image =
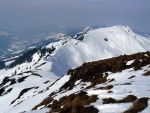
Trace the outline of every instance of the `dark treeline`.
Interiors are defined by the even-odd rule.
[[[0,61],[0,69],[4,69],[5,67],[5,62],[4,61]]]
[[[6,69],[15,67],[17,65],[27,62],[31,62],[33,58],[33,54],[35,54],[37,52],[40,56],[41,59],[42,57],[43,56],[47,53],[51,54],[55,49],[53,46],[51,48],[47,48],[45,47],[41,48],[43,47],[35,48],[27,52],[15,59],[15,61],[11,63],[11,64],[6,67]]]

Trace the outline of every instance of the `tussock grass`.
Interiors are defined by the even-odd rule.
[[[93,84],[89,87],[86,88],[90,88],[96,85],[97,84],[101,84],[106,82],[111,82],[115,80],[110,81],[110,80],[108,81],[107,78],[109,76],[107,72],[114,72],[112,73],[121,72],[123,70],[131,68],[134,68],[135,71],[139,70],[142,67],[150,64],[150,52],[142,52],[144,53],[139,53],[131,55],[122,55],[118,57],[108,59],[97,61],[90,62],[82,64],[81,66],[75,69],[70,69],[67,73],[68,75],[72,75],[71,76],[70,80],[63,85],[60,90],[61,92],[64,88],[65,89],[71,90],[75,85],[74,85],[76,81],[81,79],[83,83],[84,82],[90,82]],[[135,60],[134,61],[131,65],[126,65],[127,62],[131,60]],[[145,56],[146,53],[149,57]]]
[[[60,98],[59,101],[55,100],[56,101],[53,101],[52,105],[49,106],[51,109],[49,113],[57,112],[60,113],[89,113],[87,112],[92,113],[98,113],[98,110],[92,106],[84,107],[84,106],[88,105],[93,102],[94,102],[98,99],[96,95],[89,96],[85,94],[87,94],[87,93],[83,91],[81,91],[77,94],[71,94],[71,95]],[[63,106],[62,108],[60,107]]]
[[[132,95],[128,95],[128,96],[120,100],[116,100],[112,98],[104,98],[103,100],[103,104],[117,103],[121,103],[132,102],[136,100],[138,98],[136,96]]]
[[[54,100],[50,97],[49,97],[47,98],[46,98],[39,104],[35,106],[32,110],[35,110],[39,107],[43,105],[47,106],[47,105],[53,101]]]
[[[77,94],[72,94],[68,96],[65,96],[59,99],[60,100],[55,100],[50,97],[45,99],[39,104],[32,109],[35,110],[39,107],[43,105],[46,105],[44,106],[48,107],[52,109],[48,112],[51,113],[55,112],[60,113],[98,113],[98,110],[92,106],[86,106],[88,105],[93,102],[94,102],[98,99],[96,95],[88,96],[86,92],[82,91],[81,91]]]
[[[147,71],[147,72],[142,75],[146,76],[150,76],[150,71]]]
[[[137,113],[145,109],[148,105],[148,98],[146,97],[141,98],[137,99],[134,103],[133,101],[133,105],[127,110],[122,113]]]
[[[124,55],[117,57],[103,60],[90,62],[82,64],[80,67],[74,69],[70,69],[66,74],[70,75],[70,80],[65,83],[59,90],[58,92],[54,92],[50,94],[48,98],[47,98],[33,109],[37,109],[38,106],[44,105],[52,109],[48,112],[50,113],[54,112],[63,113],[97,113],[98,111],[97,109],[92,106],[86,106],[95,101],[97,100],[97,96],[95,95],[90,96],[86,95],[86,92],[82,91],[80,93],[76,94],[72,94],[68,96],[63,97],[58,100],[53,100],[52,97],[58,93],[68,90],[70,90],[74,88],[75,84],[76,81],[81,80],[81,82],[91,82],[91,85],[85,88],[86,89],[92,88],[96,85],[115,81],[115,79],[110,80],[108,77],[109,76],[108,72],[117,73],[115,72],[120,72],[126,69],[133,68],[135,72],[136,71],[142,68],[142,67],[150,64],[150,52],[142,52],[144,53],[139,53],[131,55]],[[147,107],[147,99],[145,98],[137,99],[137,97],[133,95],[128,95],[128,96],[120,100],[116,100],[112,98],[104,98],[103,101],[104,104],[116,103],[120,103],[133,102],[133,106],[128,110],[123,113],[136,113],[141,110]],[[126,65],[127,62],[133,60],[135,61],[130,65]],[[108,87],[104,87],[101,89],[110,89],[114,86],[110,86]],[[135,108],[139,106],[139,105],[143,107],[140,107],[136,110],[137,112],[132,112]],[[117,84],[120,85],[131,85],[131,83],[126,83],[124,84]],[[133,76],[130,78],[129,79],[133,78]]]
[[[107,85],[109,86],[101,87],[94,89],[95,90],[99,89],[104,90],[109,90],[113,88],[113,85]]]

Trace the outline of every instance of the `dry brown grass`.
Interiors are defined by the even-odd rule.
[[[98,113],[98,110],[96,109],[92,106],[84,107],[79,105],[77,106],[71,107],[69,106],[64,109],[63,109],[59,112],[57,113]]]
[[[66,73],[71,76],[69,81],[64,84],[60,89],[58,92],[55,92],[51,93],[49,99],[48,98],[46,99],[39,105],[37,106],[44,105],[49,105],[47,106],[51,108],[51,110],[49,113],[55,112],[62,113],[97,113],[98,111],[97,109],[91,106],[87,107],[83,107],[87,105],[88,105],[92,102],[94,102],[97,100],[97,96],[93,95],[94,96],[87,96],[85,92],[81,92],[77,94],[72,94],[68,96],[64,97],[57,101],[58,100],[52,100],[52,96],[56,95],[56,93],[59,93],[65,91],[66,89],[69,90],[73,89],[77,80],[81,80],[81,82],[91,82],[92,84],[84,89],[88,89],[98,84],[102,84],[107,82],[111,82],[115,81],[115,79],[109,80],[111,79],[106,78],[110,75],[106,72],[111,72],[113,73],[120,72],[123,70],[131,68],[134,68],[135,71],[141,69],[142,67],[150,64],[150,56],[150,52],[142,52],[144,53],[139,53],[131,55],[124,55],[117,57],[103,60],[85,63],[83,64],[79,67],[74,69],[71,69]],[[136,96],[132,95],[128,95],[128,96],[120,100],[116,100],[112,98],[107,98],[103,99],[103,101],[105,104],[114,103],[134,102],[137,98]],[[127,62],[131,60],[135,60],[134,61],[131,65],[126,65],[126,61]],[[119,84],[122,85],[131,85],[131,83],[126,83],[124,84]],[[110,89],[113,87],[106,87],[102,89]],[[149,57],[148,57],[144,54],[147,54]],[[130,79],[134,77],[129,78]],[[49,103],[53,102],[52,103],[52,104]],[[133,105],[136,106],[136,104]],[[63,106],[63,108],[60,107]],[[35,109],[37,108],[36,106]],[[127,113],[129,112],[124,112]]]
[[[47,106],[47,105],[53,101],[54,100],[50,97],[49,97],[47,98],[46,98],[39,104],[35,106],[32,110],[35,110],[39,107],[43,105]]]
[[[98,99],[96,95],[89,96],[85,94],[87,94],[87,93],[83,91],[82,91],[77,94],[71,94],[71,95],[60,98],[59,101],[55,100],[56,101],[53,101],[52,105],[49,106],[51,109],[49,113],[55,112],[62,113],[79,113],[81,112],[77,112],[81,110],[82,111],[81,113],[87,113],[87,112],[86,108],[87,109],[91,110],[91,113],[97,113],[99,111],[95,108],[90,106],[88,107],[83,107],[87,105],[88,105],[93,102],[94,102]],[[63,106],[63,108],[60,107]],[[82,109],[77,109],[80,108]],[[97,112],[95,112],[96,110]]]
[[[51,113],[55,112],[60,113],[98,113],[98,110],[92,106],[88,106],[86,105],[88,105],[93,102],[94,102],[98,99],[96,95],[88,96],[86,92],[82,91],[81,91],[77,94],[72,94],[68,96],[65,96],[59,99],[60,100],[55,100],[50,97],[45,99],[39,104],[32,109],[35,110],[39,107],[43,105],[46,105],[44,106],[48,107],[52,109],[48,112]],[[87,107],[83,107],[86,106],[87,106]]]
[[[116,100],[112,98],[104,98],[103,100],[103,104],[117,103],[121,103],[132,102],[136,100],[138,98],[136,96],[132,95],[128,95],[128,96],[120,100]]]
[[[143,74],[145,76],[150,76],[150,71],[148,71]]]
[[[109,86],[101,87],[94,89],[95,90],[99,89],[104,90],[109,90],[113,88],[113,85],[107,85]]]
[[[71,89],[73,88],[76,81],[81,79],[83,83],[84,82],[90,82],[92,83],[91,87],[87,87],[90,88],[97,84],[101,84],[106,82],[106,81],[110,82],[107,80],[107,76],[109,76],[107,72],[114,72],[112,73],[120,72],[125,69],[132,68],[134,68],[135,71],[141,69],[141,67],[145,66],[150,64],[150,57],[148,57],[144,55],[147,54],[149,56],[150,56],[150,52],[142,52],[144,53],[139,53],[131,55],[124,55],[117,57],[103,60],[91,62],[85,63],[79,67],[75,69],[71,69],[66,73],[69,75],[71,75],[71,77],[69,81],[61,87],[60,91],[64,89],[72,90]],[[136,60],[130,65],[126,65],[126,62],[132,60]],[[114,81],[113,79],[111,82]]]
[[[146,97],[142,97],[144,98],[137,99],[134,103],[133,101],[133,105],[127,110],[122,113],[137,113],[145,109],[148,105],[148,98]]]

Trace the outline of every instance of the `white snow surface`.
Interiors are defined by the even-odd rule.
[[[84,33],[84,37],[83,41],[81,41],[74,39],[70,39],[66,44],[61,47],[56,51],[55,55],[49,57],[49,61],[52,62],[53,62],[51,71],[55,73],[56,75],[61,76],[66,73],[66,72],[68,69],[77,67],[81,65],[82,63],[90,61],[104,59],[113,57],[125,54],[130,54],[147,51],[150,50],[150,39],[145,37],[140,36],[132,32],[132,31],[129,27],[119,26],[112,26],[114,27],[102,28],[88,31],[85,35]]]
[[[50,91],[52,87],[55,87],[55,95],[53,95],[54,98],[52,99],[58,100],[63,97],[66,96],[70,96],[68,95],[79,93],[79,91],[84,91],[88,93],[87,95],[91,96],[92,95],[96,95],[98,96],[98,100],[97,101],[90,104],[99,110],[99,113],[121,113],[126,110],[130,108],[132,106],[132,102],[119,103],[109,104],[103,104],[103,100],[102,99],[111,97],[117,100],[123,99],[124,98],[129,95],[133,95],[137,97],[138,98],[146,97],[150,98],[150,89],[149,90],[150,82],[150,77],[148,76],[143,76],[143,75],[147,69],[148,72],[150,69],[149,65],[142,67],[142,69],[136,71],[132,68],[124,70],[121,72],[114,73],[108,72],[108,76],[107,80],[115,79],[113,80],[115,81],[109,82],[109,81],[105,83],[96,85],[92,88],[88,89],[84,89],[87,87],[91,85],[91,83],[89,82],[82,82],[81,80],[77,80],[75,83],[75,85],[72,90],[64,89],[60,92],[59,93],[59,89],[58,85],[61,81],[61,85],[62,85],[67,82],[70,76],[71,75],[66,75],[58,80],[57,83],[56,83],[50,87],[49,88]],[[150,111],[150,104],[147,105],[149,106],[140,113],[149,113]],[[113,85],[113,88],[111,89],[100,89],[100,87],[105,87],[109,85]],[[108,93],[108,91],[112,91],[112,93]],[[149,99],[148,103],[150,103],[150,99]],[[132,78],[130,77],[135,76]]]
[[[60,38],[62,39],[56,42],[53,42],[45,46],[47,48],[51,48],[52,46],[56,48],[54,52],[47,57],[43,56],[40,60],[40,54],[34,53],[32,62],[28,63],[27,62],[19,65],[11,69],[5,70],[6,69],[0,70],[0,83],[2,83],[3,79],[7,76],[13,79],[17,80],[22,77],[28,77],[22,82],[18,82],[10,86],[10,81],[2,87],[5,87],[5,91],[1,97],[0,95],[0,113],[17,113],[25,111],[30,111],[34,106],[38,104],[52,92],[58,90],[64,83],[68,81],[70,76],[65,74],[68,69],[77,67],[81,65],[82,63],[92,61],[109,58],[125,54],[131,54],[139,52],[150,51],[150,39],[145,37],[140,36],[132,32],[132,31],[129,27],[121,26],[113,26],[113,27],[94,29],[96,30],[91,30],[84,34],[84,38],[82,41],[68,37],[70,36]],[[101,98],[108,96],[111,96],[115,98],[120,97],[124,97],[130,89],[138,96],[149,96],[148,90],[144,95],[138,92],[138,87],[135,86],[141,83],[140,79],[145,77],[139,75],[142,72],[138,72],[138,74],[132,72],[128,75],[136,75],[141,77],[133,78],[136,82],[130,87],[120,87],[128,90],[125,92],[119,92],[118,87],[113,88],[114,94],[109,95],[103,90],[99,96]],[[78,84],[74,89],[70,91],[66,91],[66,93],[60,94],[54,98],[58,99],[65,95],[69,95],[83,89],[81,88],[82,84],[79,80],[75,83]],[[123,72],[121,78],[117,76],[117,74],[113,75],[113,74],[109,77],[116,77],[118,83],[123,81],[122,77],[126,79],[126,72]],[[25,93],[19,98],[17,98],[22,90],[28,88],[32,88]],[[108,106],[104,106],[92,104],[99,109],[103,109],[104,113]],[[149,86],[149,79],[143,79],[143,82],[147,83],[147,86]],[[88,91],[89,95],[97,93],[97,91]],[[142,89],[143,90],[149,88],[143,85],[139,89]],[[91,83],[84,83],[86,88]],[[60,76],[64,76],[61,79],[55,82]],[[13,89],[8,93],[4,94],[11,88]],[[114,109],[117,109],[118,105],[116,105],[114,105]],[[131,106],[127,104],[125,105],[119,105],[120,106]],[[15,70],[17,71],[16,75],[12,76],[15,72]],[[11,61],[5,63],[8,65]],[[41,111],[32,111],[37,113]],[[121,111],[125,108],[121,107]],[[15,102],[11,104],[12,100]],[[35,73],[39,75],[38,77]],[[145,111],[149,111],[149,109]],[[55,84],[51,86],[52,85],[50,84]],[[29,113],[31,112],[26,112]]]
[[[149,88],[150,84],[149,79],[150,81],[150,77],[144,76],[143,75],[145,71],[145,70],[149,69],[149,66],[146,66],[141,69],[143,70],[134,71],[134,69],[127,69],[119,73],[111,73],[108,77],[108,79],[114,79],[116,80],[110,83],[104,84],[103,84],[95,86],[95,88],[102,87],[107,85],[111,85],[115,86],[109,91],[112,91],[112,93],[108,93],[109,90],[94,90],[94,88],[87,91],[89,95],[98,95],[99,99],[99,100],[94,103],[90,104],[93,105],[99,110],[99,113],[121,113],[131,107],[132,104],[131,103],[109,104],[102,104],[102,100],[101,99],[105,98],[109,98],[110,97],[118,100],[121,99],[122,99],[128,95],[134,95],[138,97],[139,98],[146,97],[150,98],[150,92]],[[146,113],[150,112],[150,105],[148,105],[148,106],[144,111],[143,109],[142,113]],[[128,78],[132,76],[136,76],[134,78],[130,79]],[[129,85],[123,85],[126,83],[132,83]],[[147,102],[150,103],[150,100]]]
[[[53,96],[55,100],[58,100],[63,97],[72,94],[79,93],[79,91],[83,90],[88,93],[89,97],[91,95],[96,95],[98,96],[98,100],[95,102],[90,104],[99,110],[99,113],[121,113],[126,110],[130,108],[132,106],[132,102],[119,103],[109,104],[103,104],[103,100],[102,99],[111,97],[117,100],[123,99],[124,98],[129,95],[133,95],[137,97],[138,98],[146,97],[150,98],[150,89],[149,90],[150,82],[150,77],[148,76],[143,76],[143,75],[145,72],[145,70],[150,70],[149,65],[142,67],[142,69],[140,70],[134,71],[134,69],[132,68],[121,71],[123,72],[113,73],[109,73],[107,80],[108,78],[108,80],[115,79],[115,80],[111,82],[107,82],[102,84],[99,84],[89,89],[85,89],[86,87],[91,85],[91,83],[89,82],[81,82],[81,80],[76,81],[75,84],[74,88],[70,90],[65,89],[60,92],[59,93],[57,89],[55,92],[57,94]],[[149,113],[150,111],[150,104],[147,105],[149,106],[140,113]],[[113,88],[111,89],[98,89],[98,88],[107,86],[109,85],[113,85]],[[64,81],[65,78],[63,78],[56,82],[63,81]],[[58,86],[55,83],[53,87]],[[108,93],[108,91],[112,91],[112,93]],[[150,99],[149,99],[148,103],[150,103]],[[133,76],[135,77],[131,78],[129,78]]]

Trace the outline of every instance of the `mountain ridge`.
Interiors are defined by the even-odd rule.
[[[0,112],[5,113],[14,113],[18,112],[29,111],[33,108],[45,98],[49,96],[53,92],[57,90],[59,91],[60,87],[62,92],[64,83],[65,82],[69,81],[69,77],[66,74],[69,69],[73,69],[83,64],[84,66],[87,61],[87,64],[94,61],[115,57],[126,54],[129,55],[135,53],[141,52],[150,51],[150,39],[136,34],[128,27],[122,26],[114,26],[112,27],[91,29],[87,31],[82,31],[74,35],[70,36],[66,36],[55,38],[51,38],[47,44],[37,47],[36,46],[32,48],[29,51],[14,57],[10,58],[3,59],[4,64],[6,65],[5,69],[0,69],[0,95],[0,99],[2,108],[1,108]],[[77,85],[78,83],[82,83],[82,81],[78,80],[73,82]],[[88,86],[92,83],[88,82],[84,82],[85,86]],[[49,111],[49,108],[43,108],[44,112]],[[131,58],[127,65],[129,65],[133,62]],[[137,67],[143,66],[136,63]],[[135,73],[140,71],[138,67],[136,72],[135,69]],[[8,101],[6,103],[5,100],[7,97]],[[106,87],[105,86],[101,86],[102,89]],[[71,90],[70,94],[75,91]],[[83,91],[81,94],[86,95]],[[120,66],[124,67],[124,63]],[[116,84],[124,84],[120,82]],[[92,99],[87,103],[91,103]],[[144,67],[148,69],[150,67]],[[58,98],[55,100],[59,100],[59,96]],[[103,79],[106,80],[105,76]],[[95,100],[96,98],[91,97]],[[142,55],[146,53],[141,53]],[[149,56],[149,53],[146,55]],[[95,69],[91,67],[93,70]],[[62,93],[62,95],[66,93]],[[41,109],[41,107],[37,109]]]
[[[86,113],[89,111],[91,113],[97,113],[101,111],[101,109],[97,107],[100,106],[105,106],[105,104],[109,105],[109,110],[111,106],[111,105],[108,104],[123,103],[121,104],[131,103],[135,101],[138,101],[138,97],[139,95],[139,100],[146,99],[145,102],[145,107],[143,108],[137,109],[139,108],[134,108],[124,107],[122,111],[124,113],[132,112],[136,113],[143,110],[147,107],[148,107],[148,101],[150,98],[148,94],[149,90],[148,89],[148,80],[145,85],[146,89],[144,89],[147,94],[139,90],[134,92],[134,91],[129,92],[127,87],[125,88],[127,91],[122,91],[124,90],[120,89],[118,91],[126,93],[127,94],[119,94],[122,95],[126,95],[128,96],[124,98],[119,100],[115,100],[111,94],[115,93],[114,87],[125,87],[134,85],[134,83],[130,79],[134,80],[137,77],[141,76],[141,80],[145,80],[143,79],[146,78],[149,80],[149,76],[150,74],[148,70],[150,69],[150,52],[145,52],[143,53],[139,53],[131,55],[125,55],[108,59],[86,63],[77,68],[69,70],[67,74],[63,77],[69,77],[69,80],[64,81],[64,85],[61,85],[63,86],[56,88],[59,89],[53,92],[39,104],[32,109],[34,110],[46,107],[51,108],[49,112],[50,113],[54,112],[65,113],[75,113],[79,112]],[[89,106],[87,107],[85,106],[90,104],[88,103],[93,103],[90,105],[94,105],[94,102],[98,101],[98,96],[101,100],[100,95],[104,95],[96,92],[96,91],[100,91],[108,93],[109,97],[110,98],[105,98],[108,96],[102,96],[102,101],[104,102],[99,105],[95,105],[93,109],[93,106]],[[117,77],[118,76],[121,76],[124,71],[130,71],[123,76],[127,79],[121,81],[122,84],[117,84],[117,78],[112,78],[108,76],[114,75],[118,73]],[[139,76],[135,75],[127,75],[130,73],[138,73],[135,71],[141,71],[141,69],[143,74],[139,74]],[[53,84],[57,86],[58,81],[62,81],[63,82],[62,78],[61,78]],[[114,108],[115,112],[116,113],[121,113],[121,111],[117,111],[117,108]],[[110,113],[115,113],[112,111],[108,110],[109,112]],[[143,70],[146,65],[146,71]],[[140,102],[137,106],[135,107],[140,106]],[[142,85],[142,81],[141,83],[138,85]],[[142,97],[140,95],[146,95]],[[149,111],[150,105],[147,111]],[[81,103],[84,101],[86,103]],[[144,111],[143,113],[148,113]],[[76,101],[76,99],[80,99],[78,100]],[[76,102],[76,103],[72,103],[72,102]],[[118,93],[117,96],[119,96]],[[90,96],[88,97],[85,96]],[[117,98],[119,97],[114,97]]]

